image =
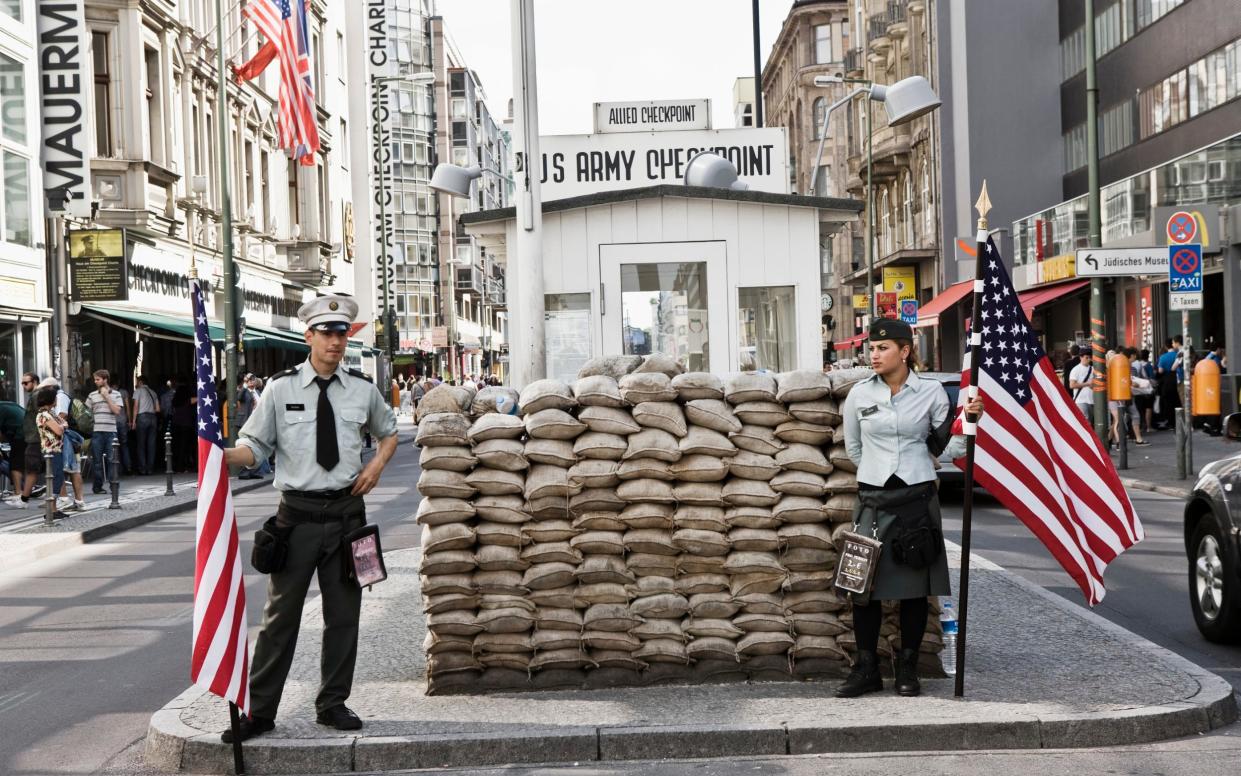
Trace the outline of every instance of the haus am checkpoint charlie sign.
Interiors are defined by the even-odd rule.
[[[665,184],[681,185],[686,164],[699,151],[709,151],[728,159],[737,169],[741,180],[749,184],[751,190],[788,194],[788,147],[785,127],[685,131],[625,132],[585,135],[550,135],[540,137],[542,160],[541,198],[546,201],[596,193]]]

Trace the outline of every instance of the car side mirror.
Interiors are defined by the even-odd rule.
[[[1227,439],[1236,441],[1241,440],[1241,412],[1227,414],[1224,423],[1224,434]]]

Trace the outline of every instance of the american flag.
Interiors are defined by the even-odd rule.
[[[1103,571],[1112,560],[1144,537],[1143,528],[1102,444],[1066,392],[1049,359],[1036,338],[993,241],[988,239],[981,261],[985,262],[980,320],[971,323],[982,336],[979,348],[968,347],[962,378],[962,399],[969,383],[970,360],[979,357],[978,388],[985,405],[975,441],[975,481],[1011,510],[1042,542],[1076,582],[1092,607],[1104,598]],[[964,457],[956,464],[964,469]]]
[[[193,279],[191,290],[195,335],[195,367],[197,382],[198,486],[192,661],[191,678],[194,683],[235,704],[247,715],[249,710],[247,621],[243,572],[228,472],[224,459],[219,405],[212,370],[212,347],[200,280]]]
[[[269,41],[250,62],[235,70],[239,78],[254,78],[272,58],[272,45],[279,63],[280,78],[278,130],[280,147],[290,149],[292,158],[307,166],[314,164],[314,154],[320,147],[315,111],[315,102],[311,73],[306,2],[286,0],[249,0],[242,11],[255,24]]]

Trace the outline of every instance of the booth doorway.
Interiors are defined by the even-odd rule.
[[[621,246],[601,245],[601,277],[604,283],[604,352],[638,355],[662,353],[674,358],[690,371],[728,370],[726,272],[723,243],[666,243]]]

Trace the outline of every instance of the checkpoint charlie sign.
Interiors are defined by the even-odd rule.
[[[540,137],[542,160],[542,200],[547,201],[595,193],[665,184],[681,184],[686,164],[699,151],[708,151],[727,158],[737,169],[741,180],[757,191],[788,193],[788,147],[785,127],[656,132],[622,132],[586,135],[553,135]]]
[[[710,113],[710,101],[706,99],[673,100],[595,103],[595,133],[601,133],[694,130],[706,130],[711,128]]]

